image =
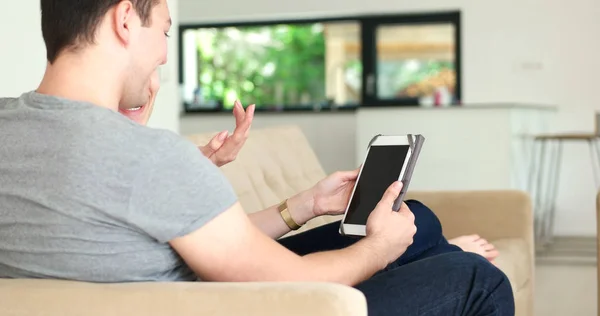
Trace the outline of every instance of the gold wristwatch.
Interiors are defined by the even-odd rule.
[[[287,202],[287,198],[278,206],[278,210],[281,216],[287,225],[291,230],[295,230],[299,229],[302,225],[299,225],[294,221],[288,208]]]

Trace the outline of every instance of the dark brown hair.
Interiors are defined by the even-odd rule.
[[[66,49],[77,49],[81,44],[90,43],[94,43],[94,39],[97,28],[104,16],[111,8],[124,0],[41,0],[41,17],[42,33],[46,47],[47,53],[47,60],[52,64],[61,52]],[[145,27],[151,23],[151,15],[152,9],[160,0],[130,0],[142,21],[142,23]]]

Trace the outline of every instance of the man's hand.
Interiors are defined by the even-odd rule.
[[[207,145],[199,147],[200,151],[216,165],[220,167],[235,160],[239,152],[243,146],[248,136],[254,115],[255,105],[250,105],[245,112],[239,100],[234,103],[233,113],[236,121],[236,127],[232,135],[229,135],[227,131],[223,131],[210,140]]]
[[[393,205],[403,186],[401,182],[396,181],[387,189],[382,198],[375,208],[370,214],[367,220],[366,227],[366,235],[365,240],[369,242],[387,265],[399,258],[413,242],[413,238],[417,229],[414,222],[416,220],[414,215],[404,202],[399,211],[393,211]]]
[[[312,188],[313,206],[313,212],[315,217],[326,215],[338,215],[343,214],[348,203],[360,169],[360,168],[350,171],[345,171],[333,173],[333,174],[320,181]]]
[[[152,74],[149,81],[149,98],[148,102],[137,109],[123,109],[119,106],[119,112],[130,119],[142,125],[147,125],[148,122],[152,113],[157,94],[160,88],[160,82],[158,72],[156,69]]]

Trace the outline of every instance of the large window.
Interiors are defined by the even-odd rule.
[[[189,111],[218,110],[230,108],[238,98],[245,104],[255,103],[259,109],[285,110],[291,109],[338,108],[362,106],[393,105],[454,104],[460,102],[460,16],[457,12],[433,14],[335,18],[336,19],[208,25],[181,25],[180,80],[185,108]]]

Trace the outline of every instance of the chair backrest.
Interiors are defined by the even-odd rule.
[[[261,210],[278,203],[285,199],[314,185],[326,175],[308,141],[298,126],[278,126],[269,128],[255,129],[251,131],[247,141],[235,161],[222,167],[223,172],[232,184],[244,209],[249,213]],[[188,135],[186,137],[199,146],[205,145],[216,133]],[[295,233],[330,222],[338,217],[326,217],[313,220]]]

